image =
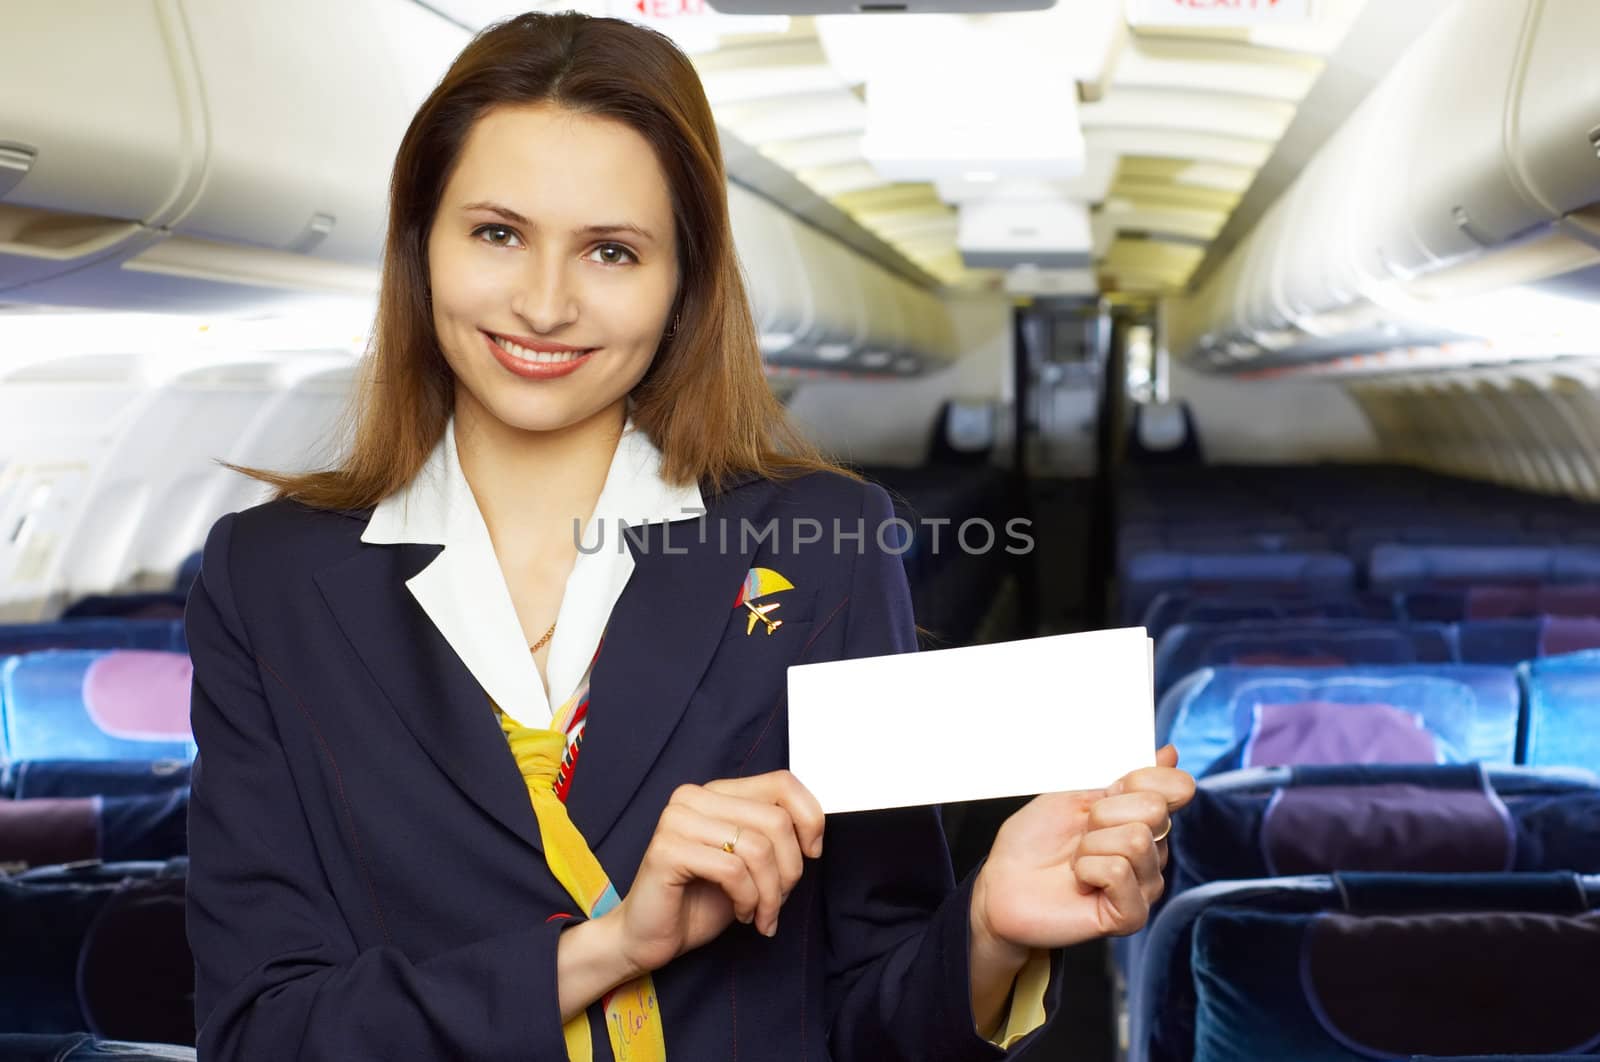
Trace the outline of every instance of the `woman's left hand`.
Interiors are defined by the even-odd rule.
[[[1024,958],[1030,949],[1053,949],[1101,937],[1132,934],[1142,927],[1163,889],[1170,815],[1193,799],[1195,779],[1177,768],[1177,751],[1170,744],[1157,752],[1157,766],[1133,771],[1104,790],[1056,792],[1039,795],[1004,821],[975,883],[972,904],[972,930],[976,943]]]

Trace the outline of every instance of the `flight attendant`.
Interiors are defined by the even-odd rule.
[[[1061,947],[1138,928],[1161,890],[1168,816],[1193,793],[1170,748],[1105,791],[1040,795],[1005,822],[980,869],[956,884],[935,807],[825,817],[787,766],[785,675],[790,664],[914,650],[915,631],[903,568],[878,529],[893,514],[885,492],[827,463],[791,429],[767,386],[731,236],[717,129],[692,65],[662,36],[623,22],[568,14],[528,14],[486,30],[467,47],[409,125],[395,162],[378,318],[346,453],[333,468],[301,476],[249,470],[277,487],[275,501],[221,519],[210,532],[186,620],[195,669],[188,917],[202,1060],[524,1060],[949,1062],[1004,1057],[1057,1011]]]

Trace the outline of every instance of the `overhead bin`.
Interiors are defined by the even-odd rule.
[[[1600,68],[1584,50],[1600,37],[1600,5],[1587,0],[1459,0],[1434,22],[1200,288],[1168,306],[1169,344],[1174,353],[1216,366],[1274,358],[1278,363],[1456,340],[1454,314],[1440,311],[1440,300],[1480,293],[1487,276],[1497,289],[1548,280],[1564,260],[1579,268],[1590,259],[1565,252],[1563,242],[1600,244],[1600,144]]]
[[[743,266],[763,354],[770,356],[787,351],[809,327],[813,316],[809,280],[794,238],[794,225],[768,200],[738,185],[728,185],[729,210],[735,244]]]
[[[433,75],[443,74],[449,56],[396,50],[394,38],[374,28],[390,17],[393,5],[373,0],[277,0],[270,4],[240,4],[233,0],[180,0],[205,103],[208,144],[205,187],[172,227],[181,234],[369,265],[379,261],[386,219],[386,190],[396,150],[421,96],[411,97],[418,83],[396,72],[420,64],[436,65]],[[466,35],[436,19],[433,40],[443,39],[450,56]]]
[[[949,361],[957,355],[948,309],[936,295],[905,281],[740,185],[729,185],[728,198],[735,241],[745,272],[764,357],[775,364],[822,365],[843,370],[881,371],[895,365],[925,368]]]
[[[6,4],[0,40],[0,290],[67,271],[150,244],[160,236],[145,227],[160,224],[184,198],[196,177],[185,149],[188,133],[183,112],[196,101],[178,82],[168,56],[163,6],[151,0],[105,3],[94,0],[33,0]]]
[[[1600,201],[1600,66],[1595,57],[1595,44],[1600,38],[1600,6],[1589,0],[1543,0],[1544,16],[1534,23],[1526,49],[1526,74],[1514,104],[1512,169],[1549,213],[1565,216]]]
[[[406,123],[469,34],[418,5],[370,0],[288,0],[270,5],[239,5],[228,0],[23,0],[7,5],[0,41],[0,291],[14,301],[173,311],[245,308],[290,292],[372,292],[384,235],[390,167]]]
[[[1404,181],[1406,207],[1420,250],[1429,257],[1414,268],[1427,269],[1502,243],[1556,217],[1526,193],[1515,173],[1515,160],[1507,157],[1508,138],[1514,151],[1517,132],[1506,129],[1506,118],[1517,110],[1520,91],[1537,72],[1526,68],[1527,49],[1542,18],[1543,3],[1507,3],[1503,0],[1470,0],[1442,12],[1437,28],[1418,43],[1416,56],[1407,54],[1408,90],[1417,100],[1407,111],[1410,129],[1403,142],[1408,152],[1394,160]],[[1600,99],[1590,98],[1590,110],[1596,111]],[[1552,69],[1545,76],[1564,77]]]
[[[861,298],[861,287],[856,277],[866,265],[832,238],[803,223],[790,222],[795,245],[806,270],[813,311],[809,325],[796,335],[795,351],[805,351],[825,361],[843,361],[858,348],[866,331],[868,309]]]

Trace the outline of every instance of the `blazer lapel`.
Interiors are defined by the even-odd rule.
[[[441,552],[437,545],[401,544],[360,549],[353,557],[317,572],[316,580],[341,629],[401,719],[434,762],[466,796],[529,845],[542,850],[537,823],[523,780],[483,689],[413,597],[405,584]]]
[[[581,757],[567,798],[568,813],[593,850],[597,849],[633,797],[686,710],[725,629],[738,592],[759,544],[741,534],[744,519],[753,519],[768,492],[744,488],[721,496],[700,520],[630,529],[628,545],[637,566],[612,612],[591,678],[592,711],[586,724]],[[719,527],[727,527],[728,549],[721,549]]]

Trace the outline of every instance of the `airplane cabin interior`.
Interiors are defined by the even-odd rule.
[[[1600,1056],[1600,190],[1600,2],[1580,0],[941,0],[866,5],[833,0],[529,0],[534,9],[620,17],[665,33],[692,59],[718,123],[731,224],[769,385],[806,439],[887,489],[910,532],[900,549],[923,652],[1124,626],[1149,632],[1155,733],[1197,780],[1196,799],[1174,817],[1164,893],[1137,934],[1068,948],[1061,1015],[1005,1053],[1040,1062],[1328,1062]],[[228,468],[328,468],[348,441],[346,412],[371,341],[393,156],[413,114],[475,32],[523,9],[490,0],[2,0],[0,21],[0,1060],[195,1059],[194,971],[185,932],[192,671],[183,614],[209,528],[271,492]],[[956,880],[976,868],[1021,797],[950,804],[941,810]],[[1031,547],[1007,552],[991,532],[1020,519]],[[1072,697],[1072,674],[1037,697]]]

